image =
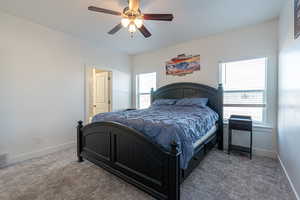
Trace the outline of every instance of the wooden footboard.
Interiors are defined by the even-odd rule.
[[[152,142],[143,135],[135,130],[120,124],[113,122],[99,122],[93,123],[83,126],[81,121],[79,121],[77,129],[77,139],[78,161],[82,162],[84,158],[109,171],[158,199],[171,200],[180,200],[180,165],[179,167],[180,154],[177,149],[177,144],[175,143],[171,144],[171,153],[167,152],[159,146]]]

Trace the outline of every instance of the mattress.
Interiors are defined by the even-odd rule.
[[[193,144],[194,149],[198,147],[200,145],[207,139],[210,137],[215,133],[217,129],[216,125],[214,125],[205,135],[194,143]]]

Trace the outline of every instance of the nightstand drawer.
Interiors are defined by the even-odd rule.
[[[238,120],[229,120],[229,129],[235,129],[240,130],[251,131],[252,129],[252,123],[253,122],[249,121],[244,120],[246,121],[241,120],[237,121]]]

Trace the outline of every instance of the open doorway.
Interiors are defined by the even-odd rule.
[[[97,69],[95,68],[87,68],[86,71],[86,122],[90,123],[92,119],[93,116],[100,113],[111,112],[112,110],[112,72],[110,71]]]

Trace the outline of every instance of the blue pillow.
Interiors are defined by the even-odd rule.
[[[174,105],[176,103],[176,99],[157,99],[159,100],[155,100],[152,105]]]
[[[175,105],[186,106],[195,106],[204,107],[206,106],[208,102],[208,98],[182,98],[184,99],[177,100]]]

